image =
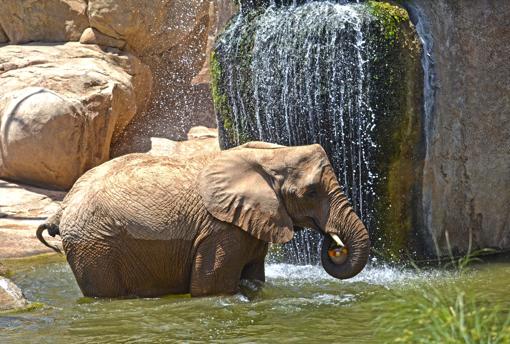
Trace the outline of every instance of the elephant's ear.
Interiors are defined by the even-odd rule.
[[[270,171],[266,169],[253,158],[259,149],[233,149],[222,153],[199,175],[199,191],[205,203],[207,210],[216,218],[222,221],[236,225],[253,236],[266,242],[283,243],[293,239],[293,223],[285,207],[280,195],[280,186],[282,181]]]

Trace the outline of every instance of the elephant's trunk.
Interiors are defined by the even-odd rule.
[[[321,256],[322,264],[327,273],[336,278],[345,279],[353,277],[359,273],[365,266],[368,260],[370,249],[370,241],[367,229],[352,208],[344,194],[338,190],[332,198],[329,218],[325,230],[326,233],[323,242]],[[345,246],[344,248],[340,247],[338,238],[333,239],[335,233],[341,240],[341,245]],[[335,250],[337,253],[338,257],[335,257]]]

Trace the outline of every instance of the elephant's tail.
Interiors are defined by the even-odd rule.
[[[62,252],[59,247],[47,243],[43,236],[43,231],[47,230],[49,235],[53,237],[60,234],[59,223],[60,225],[60,220],[63,210],[61,207],[54,215],[48,218],[46,222],[42,224],[37,228],[36,235],[39,240],[46,246],[61,254]]]

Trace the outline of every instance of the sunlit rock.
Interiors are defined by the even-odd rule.
[[[86,28],[83,32],[80,38],[80,43],[85,44],[95,44],[107,47],[112,47],[120,49],[124,48],[126,43],[122,40],[114,38],[102,33],[96,29],[90,28]]]
[[[9,310],[22,308],[27,306],[28,302],[24,296],[20,288],[7,278],[0,276],[0,311],[4,311]]]
[[[136,114],[143,110],[151,87],[151,78],[148,68],[132,55],[115,51],[103,51],[95,46],[68,43],[64,45],[43,45],[5,46],[0,48],[0,88],[4,91],[0,97],[0,177],[37,185],[62,189],[69,189],[76,179],[87,170],[102,163],[110,158],[110,145],[117,140],[126,126]]]
[[[54,214],[60,208],[60,203],[65,196],[65,192],[49,190],[21,184],[0,180],[0,259],[11,258],[17,258],[39,254],[53,252],[52,250],[41,244],[35,235],[37,227],[44,222],[46,218]],[[60,237],[55,238],[49,237],[45,238],[53,245],[60,245]],[[2,275],[1,268],[0,269],[0,275]]]
[[[35,41],[55,42],[78,41],[83,30],[88,27],[87,8],[87,0],[46,0],[42,1],[24,0],[2,0],[0,7],[0,28],[3,28],[11,44],[17,44]],[[2,43],[1,34],[0,32],[0,43]]]
[[[509,64],[510,48],[510,32],[507,28],[510,21],[510,1],[501,1],[415,0],[412,7],[415,20],[428,49],[424,66],[428,69],[426,84],[428,95],[424,104],[426,124],[425,128],[426,150],[422,199],[424,227],[430,237],[426,243],[432,255],[448,255],[451,249],[455,254],[486,247],[509,250],[510,246],[510,72]]]
[[[188,133],[188,140],[184,141],[175,141],[163,138],[151,137],[151,149],[148,153],[152,155],[161,156],[168,156],[175,157],[179,156],[184,157],[188,157],[194,155],[203,154],[220,151],[216,129],[201,127],[192,127]]]
[[[91,26],[105,34],[126,41],[126,51],[132,52],[151,68],[154,80],[154,87],[146,114],[129,125],[126,135],[113,146],[113,155],[117,156],[132,152],[147,152],[151,146],[150,137],[160,137],[176,140],[185,140],[187,131],[193,126],[202,125],[213,127],[216,123],[211,99],[207,66],[211,42],[235,10],[235,4],[230,0],[216,0],[212,1],[194,0],[167,0],[146,2],[141,7],[139,1],[131,0],[126,1],[110,0],[90,0],[88,10]]]

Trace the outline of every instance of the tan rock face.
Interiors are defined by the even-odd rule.
[[[508,26],[510,15],[510,2],[504,1],[416,0],[418,5],[429,28],[433,46],[432,54],[435,74],[435,98],[429,122],[427,156],[425,161],[423,191],[424,222],[427,233],[436,241],[441,254],[446,255],[448,251],[448,240],[454,251],[464,252],[468,250],[470,235],[473,241],[473,247],[510,248],[510,70],[509,66],[510,46],[510,33]],[[435,252],[432,241],[429,248]]]
[[[113,148],[113,155],[117,156],[131,152],[147,152],[151,146],[150,137],[165,137],[171,139],[184,139],[187,131],[194,125],[216,126],[208,84],[193,84],[192,80],[200,73],[206,59],[208,39],[211,32],[216,32],[218,23],[219,5],[227,0],[206,1],[202,0],[167,0],[148,2],[137,0],[129,0],[121,2],[114,0],[90,0],[88,4],[88,13],[92,27],[107,35],[126,41],[126,50],[134,52],[145,63],[151,68],[154,80],[154,86],[149,106],[144,117],[136,120],[131,123],[122,139]]]
[[[188,131],[187,136],[188,140],[200,139],[209,138],[218,138],[218,130],[215,128],[209,128],[202,126],[197,126],[192,128]]]
[[[87,0],[46,0],[42,1],[26,0],[2,0],[0,3],[0,24],[9,39],[11,44],[16,44],[34,41],[56,42],[67,41],[78,41],[84,29],[89,26],[86,13],[87,7]]]
[[[87,170],[102,163],[110,158],[110,144],[115,141],[134,115],[143,110],[151,85],[150,70],[133,56],[116,52],[106,52],[94,46],[69,43],[64,45],[52,46],[27,45],[23,46],[5,46],[0,48],[0,88],[7,91],[0,96],[0,176],[37,185],[62,189],[69,189],[76,179]]]
[[[151,150],[147,153],[157,156],[180,156],[185,158],[190,156],[220,151],[217,129],[202,127],[204,126],[192,127],[187,135],[189,140],[183,141],[175,141],[164,138],[152,137],[151,140]]]
[[[125,41],[108,36],[95,29],[91,28],[86,28],[80,38],[80,43],[85,44],[95,44],[108,47],[112,47],[122,49],[125,47]]]
[[[22,308],[28,305],[28,302],[25,298],[20,288],[7,278],[0,276],[0,311],[3,311],[15,309]]]
[[[0,27],[0,44],[8,43],[9,41],[9,39],[3,30],[1,26]]]
[[[210,57],[216,37],[223,29],[229,20],[238,10],[236,3],[231,0],[217,0],[210,3],[209,12],[209,16],[211,19],[211,23],[208,32],[208,38],[205,55],[206,58],[199,73],[193,78],[192,83],[196,85],[203,84],[210,84],[211,81],[209,68],[210,62]]]
[[[132,50],[139,53],[156,52],[163,52],[183,41],[191,34],[202,19],[207,19],[209,1],[197,0],[168,0],[154,1],[132,0],[88,0],[88,14],[90,22],[90,26],[109,36],[119,39],[125,40]]]
[[[0,180],[0,259],[11,258],[16,258],[45,253],[54,252],[45,246],[37,239],[35,235],[37,227],[44,222],[46,218],[54,214],[60,208],[60,204],[66,192],[48,190],[26,185],[13,183]],[[60,237],[53,238],[45,234],[46,240],[52,244],[57,246],[61,244]],[[0,275],[2,275],[2,268],[0,265]]]

